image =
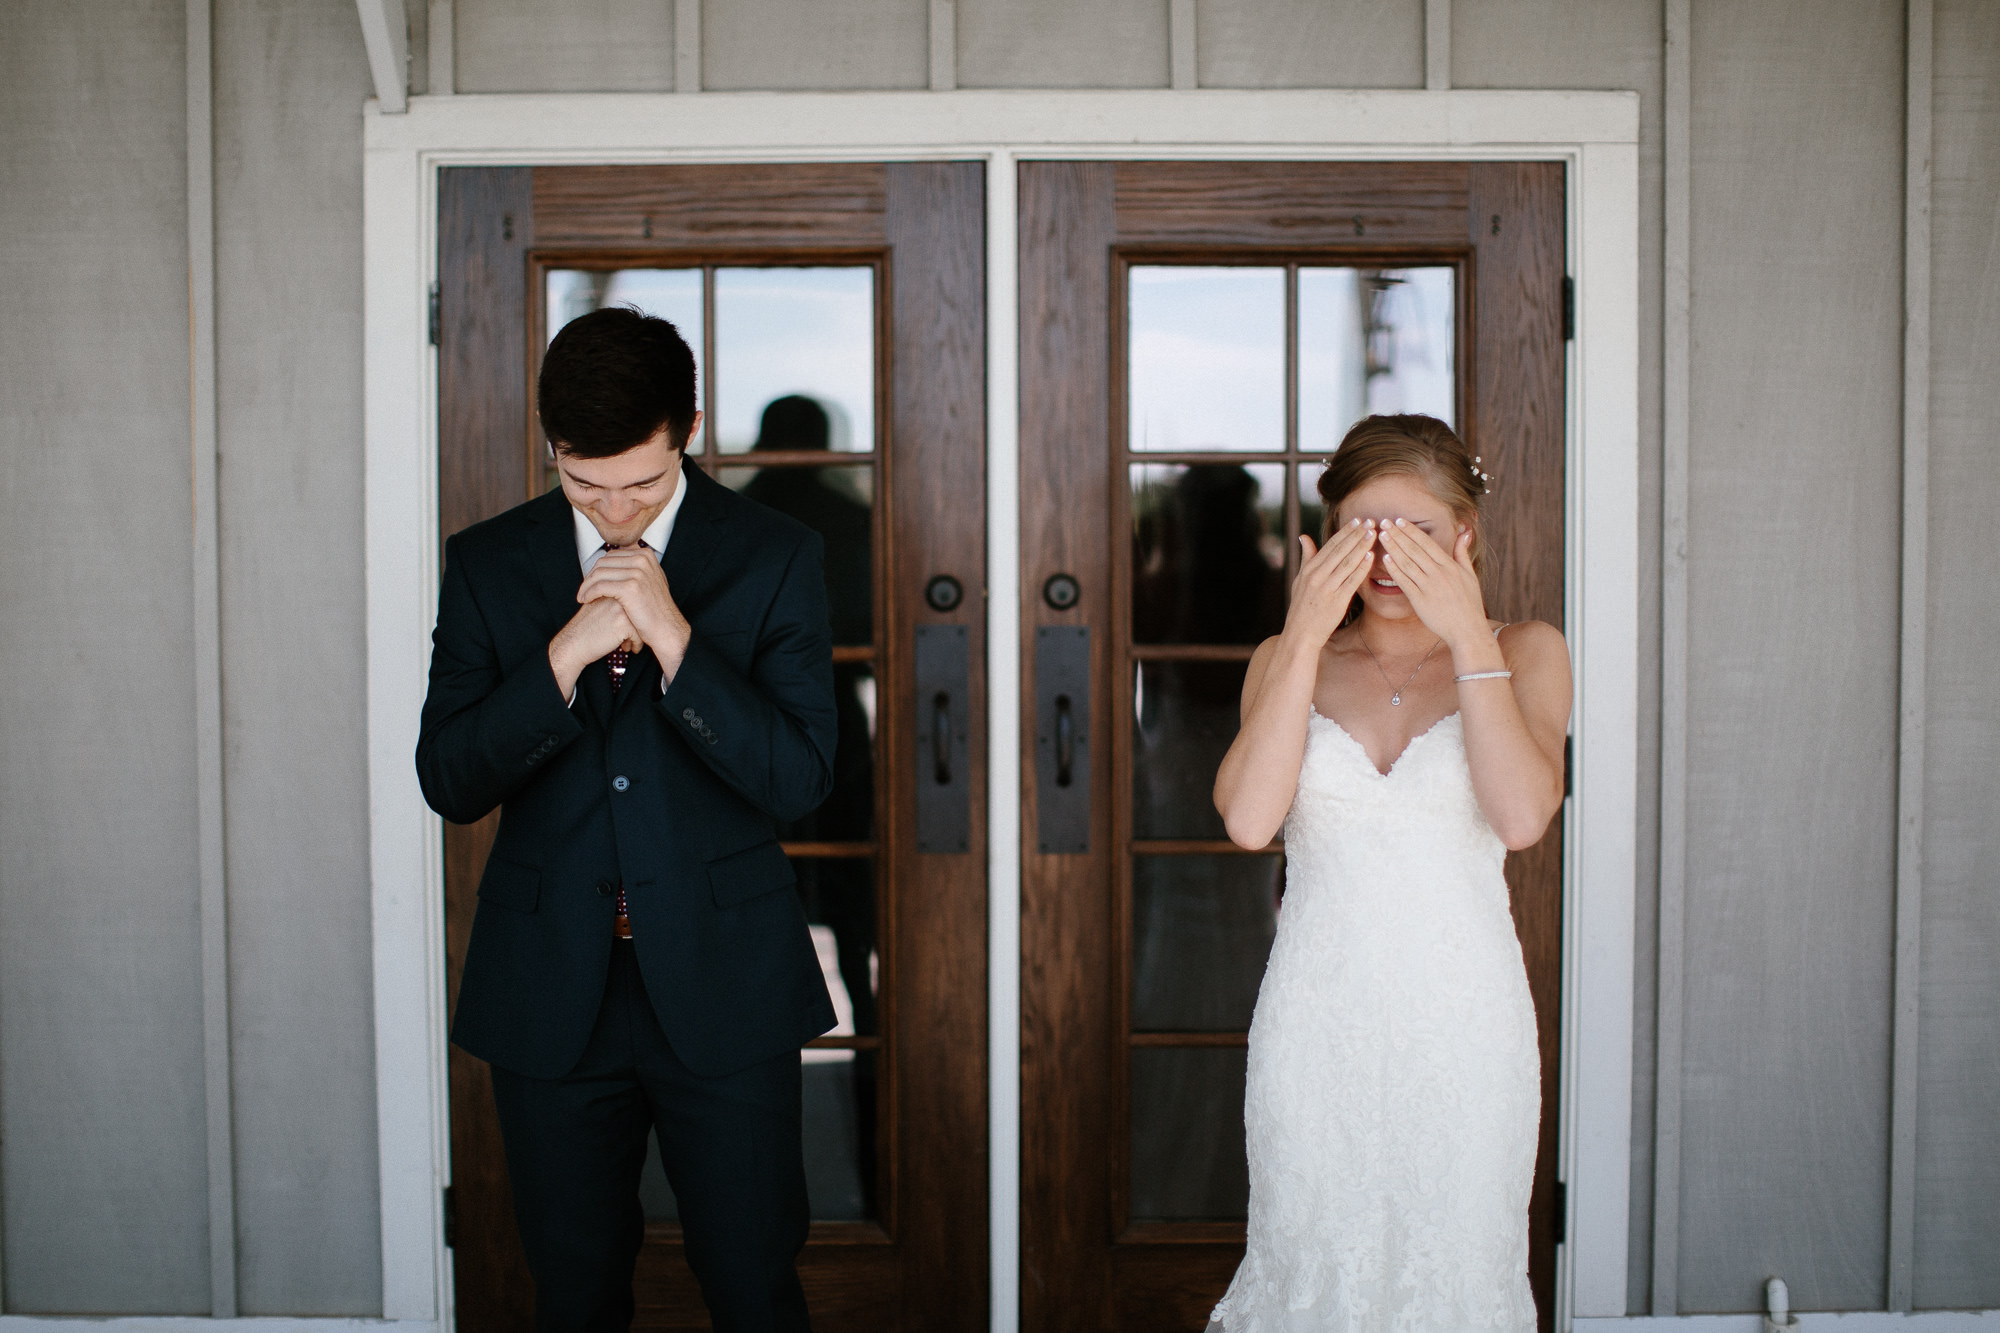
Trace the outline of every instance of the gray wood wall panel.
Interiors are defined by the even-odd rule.
[[[674,0],[564,0],[560,5],[533,0],[455,0],[455,83],[457,92],[671,91],[674,84]]]
[[[1921,982],[1914,1296],[1918,1308],[2000,1308],[2000,1086],[2000,694],[1994,687],[1995,650],[2000,648],[2000,598],[1994,591],[1991,529],[2000,505],[2000,4],[1993,0],[1940,0],[1936,10],[1934,125],[1933,305],[1929,711]]]
[[[361,102],[372,86],[350,0],[218,0],[216,7],[217,317],[226,815],[239,1299],[243,1314],[379,1314],[381,1307],[365,757],[361,375]]]
[[[1693,34],[1688,821],[1679,1291],[1681,1313],[1758,1310],[1766,1278],[1783,1276],[1799,1309],[1880,1309],[1885,1293],[1890,1002],[1899,583],[1903,6],[1885,0],[1790,0],[1756,5],[1696,4]]]
[[[821,0],[804,7],[792,0],[713,0],[704,6],[702,29],[703,85],[705,89],[913,89],[929,87],[929,0]]]
[[[1424,0],[1343,0],[1336,5],[1317,0],[1242,0],[1238,3],[1211,3],[1197,4],[1196,78],[1201,87],[1270,88],[1293,87],[1422,87],[1424,83]]]
[[[1452,86],[1464,88],[1561,88],[1634,90],[1640,93],[1638,397],[1639,442],[1639,765],[1637,803],[1637,899],[1635,913],[1633,1099],[1628,1311],[1645,1314],[1650,1304],[1655,993],[1659,800],[1661,421],[1662,141],[1663,56],[1661,0],[1612,0],[1580,6],[1571,0],[1452,0]]]
[[[1162,0],[981,0],[957,0],[958,82],[960,88],[1089,87],[1093,88],[1166,87],[1169,81],[1169,4]]]
[[[10,1311],[204,1313],[208,1308],[207,1193],[195,800],[184,109],[182,3],[94,3],[11,8],[0,59],[0,440],[0,755],[0,1182],[4,1187],[5,1308]]]

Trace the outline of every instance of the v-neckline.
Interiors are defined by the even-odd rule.
[[[1385,770],[1377,768],[1373,759],[1368,753],[1364,744],[1336,720],[1318,711],[1316,705],[1309,705],[1311,717],[1316,717],[1330,725],[1357,750],[1366,765],[1378,778],[1386,780],[1392,777],[1399,765],[1419,743],[1431,735],[1445,722],[1460,715],[1456,709],[1440,717],[1423,731],[1411,737]]]

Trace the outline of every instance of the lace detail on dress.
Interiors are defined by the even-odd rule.
[[[1412,740],[1385,775],[1376,770],[1360,743],[1316,711],[1311,717],[1297,796],[1286,823],[1287,889],[1250,1032],[1245,1113],[1251,1185],[1247,1255],[1213,1318],[1228,1333],[1443,1333],[1476,1329],[1532,1333],[1537,1316],[1526,1277],[1528,1204],[1537,1147],[1539,1072],[1535,1019],[1503,874],[1505,850],[1476,805],[1456,713]]]

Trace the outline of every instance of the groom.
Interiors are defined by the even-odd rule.
[[[503,817],[480,886],[451,1038],[490,1066],[520,1233],[537,1290],[537,1330],[625,1330],[633,1315],[632,1276],[644,1229],[638,1186],[648,1133],[656,1135],[684,1230],[685,1250],[718,1330],[805,1330],[809,1325],[794,1262],[809,1229],[802,1158],[799,1047],[836,1021],[774,822],[805,816],[830,793],[836,721],[820,538],[801,525],[737,495],[683,462],[699,424],[692,353],[669,322],[609,308],[573,320],[549,346],[538,381],[538,408],[562,486],[449,539],[416,765],[427,802],[446,819],[470,823],[498,806]]]

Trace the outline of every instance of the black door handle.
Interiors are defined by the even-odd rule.
[[[915,626],[912,759],[915,774],[917,850],[935,855],[970,851],[971,814],[970,797],[970,667],[968,629],[965,625],[930,623]]]
[[[948,692],[940,690],[934,694],[932,702],[932,754],[935,784],[947,787],[952,782],[951,761],[953,734],[950,706],[951,700]]]
[[[1036,800],[1039,850],[1045,853],[1070,854],[1088,853],[1090,845],[1092,779],[1091,758],[1091,676],[1090,629],[1080,625],[1040,626],[1036,631],[1034,691]]]
[[[1075,747],[1075,726],[1070,696],[1061,693],[1055,700],[1056,714],[1055,722],[1056,734],[1056,785],[1065,789],[1071,785]]]

